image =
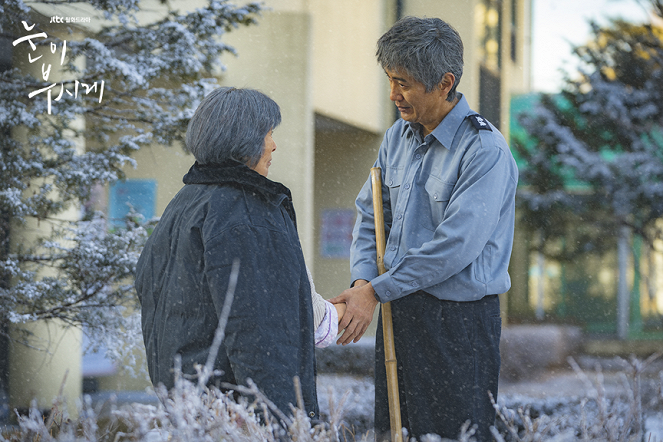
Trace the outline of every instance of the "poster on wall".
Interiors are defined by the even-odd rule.
[[[355,211],[351,209],[328,209],[322,211],[321,218],[320,251],[320,255],[324,258],[349,259],[350,255],[350,247],[352,240],[352,232],[355,220]]]
[[[147,220],[151,218],[155,215],[156,193],[157,184],[156,180],[148,179],[130,179],[123,181],[119,181],[110,186],[109,193],[109,218],[112,225],[119,226],[125,225],[123,219],[131,209],[140,214]]]

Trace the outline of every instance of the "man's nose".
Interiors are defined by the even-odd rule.
[[[390,100],[394,102],[402,100],[402,96],[398,87],[398,86],[392,83],[390,86]]]

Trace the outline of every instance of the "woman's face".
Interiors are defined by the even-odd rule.
[[[272,156],[272,152],[276,151],[276,144],[272,138],[273,130],[270,130],[264,139],[264,150],[262,156],[257,164],[253,169],[253,170],[266,177],[267,177],[269,168],[271,164]]]

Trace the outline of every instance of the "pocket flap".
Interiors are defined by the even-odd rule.
[[[441,202],[449,201],[454,187],[454,185],[443,182],[436,178],[432,176],[426,181],[425,188],[429,195],[431,199],[436,201]]]
[[[398,187],[401,185],[403,177],[403,169],[394,167],[387,167],[385,173],[385,184],[389,187]]]

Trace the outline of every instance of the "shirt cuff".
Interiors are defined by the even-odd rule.
[[[315,332],[315,346],[318,348],[324,348],[330,345],[334,340],[338,333],[338,313],[334,305],[327,301],[325,301],[326,310],[324,318]]]
[[[395,283],[390,274],[387,272],[377,277],[371,281],[372,286],[379,299],[382,303],[390,302],[403,296],[402,291]]]
[[[377,276],[377,270],[375,264],[371,265],[356,265],[351,271],[351,276],[350,281],[355,281],[361,279],[368,281],[372,281]]]

